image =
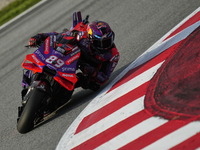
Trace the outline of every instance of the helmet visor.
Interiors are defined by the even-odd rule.
[[[96,48],[101,49],[106,49],[111,47],[113,43],[113,37],[112,33],[107,36],[109,37],[98,37],[94,38],[93,43]]]

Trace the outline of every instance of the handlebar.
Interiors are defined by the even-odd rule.
[[[31,45],[27,45],[24,47],[29,48],[39,48],[40,46],[39,45],[35,46]]]

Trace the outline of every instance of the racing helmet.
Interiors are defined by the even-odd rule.
[[[106,53],[113,44],[114,40],[114,33],[111,29],[109,25],[105,22],[101,21],[93,21],[95,22],[88,23],[87,30],[87,36],[90,40],[91,46],[94,50],[101,54]]]

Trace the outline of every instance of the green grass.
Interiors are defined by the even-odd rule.
[[[34,5],[40,1],[42,0],[16,0],[10,4],[2,9],[0,12],[0,26],[5,23],[12,19],[13,18],[29,8]]]

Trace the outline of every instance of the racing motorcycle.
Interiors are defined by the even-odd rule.
[[[56,110],[60,106],[61,106],[70,100],[72,94],[77,80],[76,71],[78,67],[78,61],[80,57],[81,51],[78,46],[74,46],[69,50],[67,51],[56,45],[57,40],[56,35],[51,35],[46,39],[40,47],[31,54],[27,55],[22,65],[24,69],[23,74],[22,85],[24,89],[22,92],[23,97],[22,100],[22,106],[18,107],[17,129],[19,133],[26,133],[33,129],[36,125],[43,121],[51,112]],[[81,12],[73,13],[73,25],[70,31],[74,30],[83,31],[86,29],[86,24],[88,21],[88,15],[82,22]]]

